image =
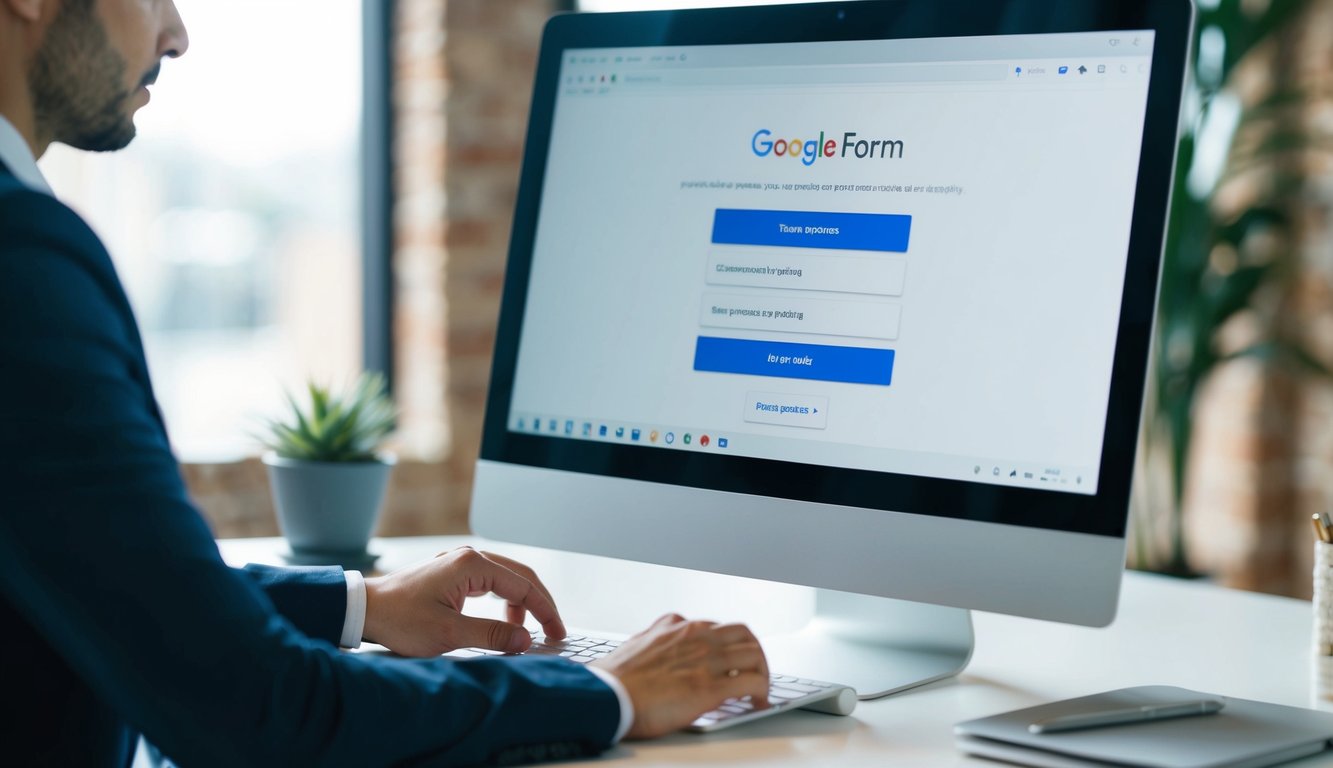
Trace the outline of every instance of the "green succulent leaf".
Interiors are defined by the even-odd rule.
[[[367,373],[360,376],[347,393],[338,395],[314,382],[307,383],[308,404],[302,405],[290,393],[286,396],[292,413],[287,421],[268,420],[266,434],[261,438],[266,446],[280,457],[299,460],[329,462],[363,462],[375,460],[375,452],[395,427],[397,412],[388,396],[385,378],[379,373]]]

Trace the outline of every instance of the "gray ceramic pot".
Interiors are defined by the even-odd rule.
[[[391,455],[381,454],[377,462],[318,462],[287,459],[270,452],[262,458],[268,472],[280,527],[297,559],[313,563],[322,560],[335,565],[358,555],[363,555],[380,513],[390,473],[397,460]]]

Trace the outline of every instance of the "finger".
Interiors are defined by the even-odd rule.
[[[686,622],[683,628],[685,636],[690,637],[695,637],[704,635],[710,632],[717,626],[715,622],[698,620]]]
[[[564,638],[567,633],[566,628],[550,591],[531,568],[524,564],[499,554],[483,551],[482,555],[516,573],[527,580],[543,593],[555,614],[555,622],[549,625],[543,621],[543,631],[547,636],[557,640]],[[511,604],[509,611],[510,618],[514,621],[515,607]],[[517,623],[523,623],[523,618],[520,607]]]
[[[754,672],[764,675],[768,674],[767,664],[762,650],[757,642],[745,642],[724,646],[710,655],[709,666],[711,671],[718,676],[728,674],[733,670]]]
[[[555,601],[549,590],[540,579],[532,568],[520,562],[499,554],[487,551],[481,551],[482,555],[517,573],[527,579],[544,592],[554,605]]]
[[[530,613],[545,628],[549,626],[560,630],[563,637],[563,625],[548,597],[532,583],[518,574],[478,553],[461,558],[471,583],[506,600],[510,605],[520,607]],[[514,623],[521,625],[522,621]]]
[[[506,603],[505,609],[506,619],[509,623],[517,624],[521,625],[525,624],[527,612],[525,608],[521,605],[516,605],[512,603]],[[544,631],[547,636],[551,636],[551,633]]]
[[[769,680],[767,675],[752,671],[741,671],[735,676],[726,676],[720,677],[718,687],[721,691],[723,698],[741,698],[749,696],[753,705],[759,709],[767,708],[769,704],[768,696]]]
[[[458,647],[473,647],[513,654],[521,653],[527,650],[532,642],[528,633],[521,625],[495,620],[470,617],[460,615],[456,625],[458,629],[456,638],[451,638]]]
[[[714,629],[714,635],[719,643],[726,644],[745,642],[758,642],[757,638],[747,625],[738,623],[716,625]]]
[[[743,624],[730,624],[716,627],[715,634],[719,641],[746,654],[758,654],[757,662],[753,663],[753,668],[765,675],[769,674],[766,656],[758,639],[750,628]],[[743,669],[749,665],[742,664],[737,666]]]
[[[473,548],[469,545],[463,545],[452,550],[445,550],[440,552],[435,555],[435,558],[440,558],[461,550],[472,550]]]
[[[637,633],[635,637],[646,635],[658,630],[664,630],[676,625],[685,623],[686,620],[680,615],[675,613],[668,613],[659,617],[645,629]]]

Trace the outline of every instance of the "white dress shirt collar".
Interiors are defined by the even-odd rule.
[[[39,169],[28,145],[16,128],[4,117],[0,115],[0,161],[20,182],[34,190],[52,195],[52,190]]]

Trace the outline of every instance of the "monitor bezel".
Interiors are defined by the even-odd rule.
[[[1009,0],[984,6],[974,0],[867,0],[860,2],[673,11],[558,15],[548,21],[540,52],[501,305],[480,456],[482,460],[758,496],[1121,538],[1125,537],[1131,481],[1141,415],[1178,129],[1178,116],[1192,14],[1188,1],[1116,0]],[[1115,348],[1097,491],[1091,495],[719,454],[610,443],[510,431],[509,415],[561,65],[569,49],[721,45],[1114,31],[1147,29],[1156,32],[1117,340]]]

